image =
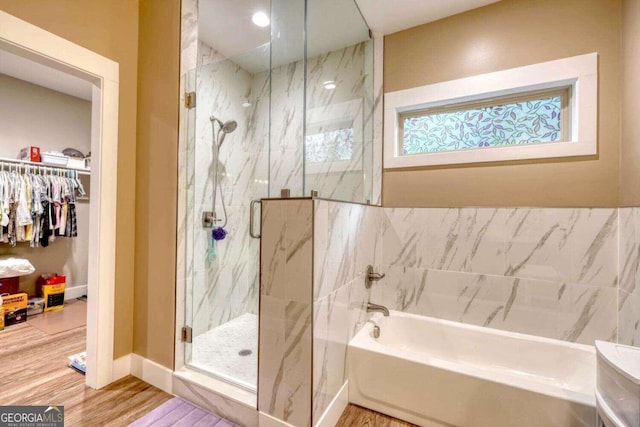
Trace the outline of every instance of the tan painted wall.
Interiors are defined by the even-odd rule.
[[[621,171],[620,175],[621,185],[621,206],[640,206],[640,120],[640,59],[640,0],[622,0],[622,98]]]
[[[173,369],[174,343],[176,239],[177,174],[179,87],[180,0],[140,0],[140,9],[138,111],[138,135],[136,221],[136,254],[134,332],[134,352]]]
[[[26,1],[0,0],[0,9],[15,16],[120,63],[119,135],[118,156],[118,197],[115,306],[116,312],[114,348],[114,358],[130,353],[132,349],[133,332],[132,328],[133,304],[135,213],[136,122],[138,34],[138,2],[134,0],[30,0]]]
[[[462,14],[393,34],[385,37],[384,91],[388,92],[592,52],[599,53],[599,116],[598,125],[599,145],[597,157],[488,164],[478,164],[444,168],[439,167],[408,170],[385,170],[383,177],[383,205],[391,206],[617,206],[619,201],[620,113],[620,40],[621,4],[619,0],[504,0],[497,3]]]

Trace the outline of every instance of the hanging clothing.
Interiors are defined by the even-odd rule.
[[[73,172],[67,172],[67,176],[60,175],[60,171],[51,172],[51,168],[46,170],[45,174],[39,173],[20,173],[17,169],[10,171],[0,171],[0,243],[7,243],[15,247],[20,242],[28,242],[32,248],[40,246],[46,247],[55,240],[56,236],[71,237],[77,237],[76,194],[85,195],[82,185]]]

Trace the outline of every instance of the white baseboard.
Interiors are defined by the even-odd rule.
[[[259,412],[259,427],[294,427],[294,426],[274,417],[262,412]]]
[[[67,287],[65,289],[65,293],[64,297],[65,301],[75,299],[87,294],[87,285],[75,285],[77,286]]]
[[[334,427],[338,421],[348,404],[349,400],[348,395],[348,379],[343,385],[339,391],[316,424],[315,427]]]
[[[131,374],[144,381],[172,395],[173,383],[173,372],[172,370],[140,356],[134,353],[130,354],[130,370]]]
[[[116,381],[123,378],[131,373],[131,353],[121,357],[113,361],[112,376],[112,381]]]

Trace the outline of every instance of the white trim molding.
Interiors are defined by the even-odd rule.
[[[157,363],[131,352],[130,357],[130,371],[132,375],[172,395],[173,385],[173,371]]]
[[[113,361],[112,375],[112,381],[116,381],[125,377],[131,374],[131,353],[121,357]]]
[[[533,159],[597,155],[598,57],[597,52],[583,55],[500,71],[393,92],[385,93],[384,132],[384,168],[420,167],[426,166]],[[538,90],[558,88],[572,86],[571,110],[572,114],[571,139],[565,142],[541,143],[513,146],[470,149],[455,151],[405,155],[399,153],[399,126],[398,117],[400,113],[509,95]]]
[[[79,285],[67,287],[65,289],[64,297],[65,301],[75,299],[87,294],[87,291],[88,287],[85,283],[85,285]]]
[[[87,320],[87,363],[86,384],[93,388],[102,388],[113,381],[115,294],[115,249],[117,198],[118,103],[119,99],[119,67],[118,63],[6,13],[0,10],[0,49],[83,79],[92,83],[91,151],[93,155],[91,181],[92,194],[90,208],[89,250]]]

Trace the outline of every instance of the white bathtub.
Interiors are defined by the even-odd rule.
[[[548,427],[595,426],[595,384],[596,358],[594,347],[538,337],[392,311],[390,317],[373,316],[382,330],[379,339],[372,338],[373,325],[369,323],[349,343],[349,398],[350,402],[423,426],[524,427]]]

